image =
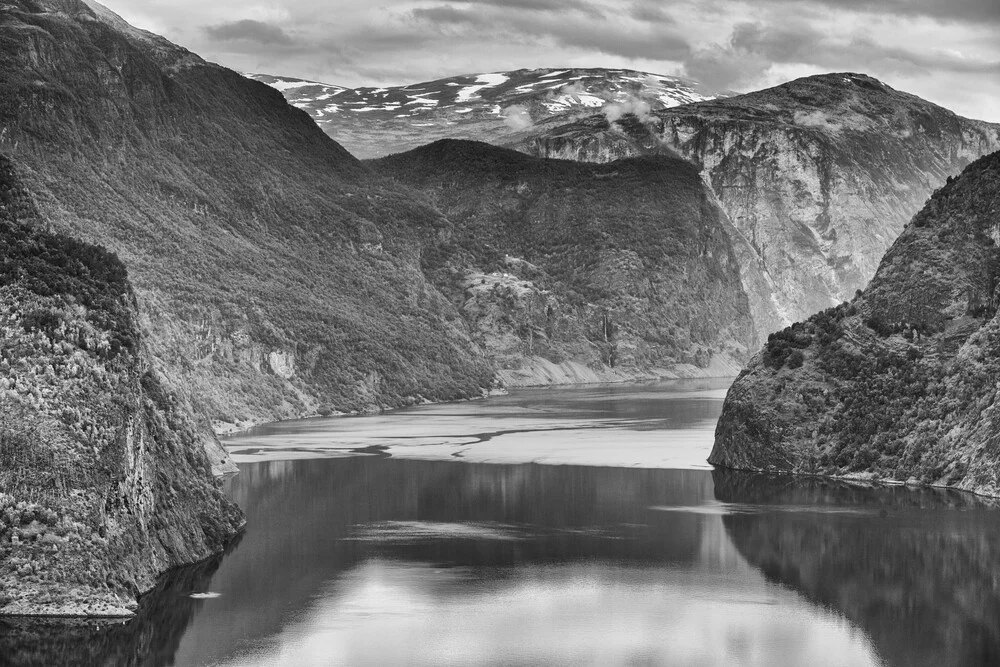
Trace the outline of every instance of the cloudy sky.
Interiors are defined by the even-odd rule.
[[[135,25],[161,34],[207,58],[235,69],[318,80],[347,86],[404,84],[465,73],[537,67],[623,67],[664,74],[688,76],[714,87],[746,91],[819,72],[848,71],[868,73],[899,89],[912,92],[967,116],[1000,122],[1000,0],[635,0],[289,0],[255,2],[242,0],[109,0],[103,3]]]

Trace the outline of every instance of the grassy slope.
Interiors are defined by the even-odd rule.
[[[560,307],[536,323],[547,336],[540,344],[543,353],[558,359],[567,355],[583,356],[581,339],[600,351],[605,364],[613,354],[617,364],[642,368],[685,362],[705,365],[710,355],[724,352],[738,358],[754,345],[747,306],[734,257],[723,227],[723,215],[710,201],[695,169],[682,160],[660,156],[632,159],[601,165],[542,159],[476,142],[444,140],[409,152],[370,162],[375,169],[423,192],[453,223],[438,253],[425,259],[425,269],[459,305],[469,298],[469,272],[509,272],[555,295]],[[551,322],[563,313],[570,321],[564,326]],[[610,337],[604,327],[605,315],[612,323]],[[529,264],[504,260],[509,254]]]
[[[344,410],[405,403],[416,395],[444,400],[474,394],[491,380],[491,371],[471,348],[462,319],[419,272],[419,248],[443,223],[439,214],[379,180],[316,127],[306,114],[288,106],[277,91],[201,60],[161,39],[102,24],[82,2],[63,2],[60,13],[48,12],[55,4],[21,1],[0,19],[0,151],[15,157],[44,217],[58,229],[114,250],[131,270],[156,359],[170,383],[188,393],[206,415],[227,421],[272,419],[312,412],[321,407]]]
[[[960,176],[935,193],[887,253],[869,287],[850,304],[826,311],[775,335],[731,388],[719,424],[711,462],[737,468],[776,469],[827,474],[858,474],[955,486],[991,495],[1000,494],[1000,420],[996,413],[997,386],[1000,381],[1000,322],[997,318],[1000,253],[996,243],[1000,222],[1000,152],[974,162]]]

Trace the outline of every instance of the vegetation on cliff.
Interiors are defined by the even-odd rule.
[[[850,303],[825,311],[774,335],[732,386],[719,423],[711,463],[737,468],[772,469],[831,475],[854,475],[953,486],[989,495],[1000,495],[1000,414],[996,411],[1000,378],[1000,321],[997,316],[1000,276],[1000,152],[975,162],[935,193],[886,254],[871,284]]]
[[[154,586],[156,576],[171,567],[200,560],[221,549],[243,522],[239,510],[219,491],[193,418],[162,385],[140,335],[137,304],[122,263],[106,250],[23,223],[37,216],[8,159],[0,157],[0,614],[122,615],[135,608],[135,597]]]
[[[707,368],[713,357],[742,362],[756,345],[746,297],[724,227],[724,215],[712,201],[695,168],[683,160],[662,156],[641,157],[601,165],[537,158],[477,142],[442,140],[416,150],[370,162],[375,169],[421,191],[448,219],[444,240],[424,254],[424,270],[468,319],[480,343],[506,367],[516,366],[525,356],[536,355],[557,363],[569,358],[596,367],[639,370],[666,369],[681,363]]]

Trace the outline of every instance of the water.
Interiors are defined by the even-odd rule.
[[[965,494],[900,488],[869,489],[837,482],[714,471],[705,464],[725,385],[689,382],[664,385],[527,392],[490,401],[420,408],[374,417],[301,421],[276,425],[226,443],[244,461],[229,490],[248,513],[249,529],[224,557],[173,573],[129,624],[0,621],[0,664],[356,665],[1000,665],[1000,516],[989,503]],[[659,461],[671,461],[684,468],[659,469]],[[536,460],[574,465],[538,465]]]
[[[467,462],[572,464],[710,470],[706,460],[723,399],[731,379],[677,381],[642,385],[526,390],[484,401],[431,405],[374,416],[284,422],[263,427],[226,443],[238,463],[283,459],[350,456],[360,453],[388,454],[393,457],[432,460],[462,460]]]

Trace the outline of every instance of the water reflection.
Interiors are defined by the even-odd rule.
[[[483,568],[484,575],[502,581],[526,563],[547,564],[579,560],[692,563],[699,554],[699,518],[692,515],[670,516],[648,510],[649,506],[712,498],[711,477],[700,471],[667,471],[527,465],[502,466],[357,457],[347,459],[265,462],[244,467],[231,493],[246,511],[250,523],[244,542],[212,582],[212,590],[224,593],[191,630],[184,660],[211,662],[245,649],[246,638],[272,635],[301,611],[328,584],[370,559],[417,562],[424,568]],[[401,535],[399,528],[407,523],[420,528]],[[450,531],[433,531],[434,525],[451,527]]]
[[[252,521],[242,547],[226,561],[210,585],[223,596],[206,606],[186,635],[178,655],[179,664],[259,665],[474,664],[539,664],[878,665],[864,633],[830,610],[815,608],[790,591],[767,583],[731,546],[719,515],[661,508],[716,506],[710,473],[697,471],[526,465],[505,466],[365,457],[314,461],[272,461],[247,466],[232,490]]]
[[[97,619],[14,617],[0,618],[0,665],[36,665],[76,667],[92,667],[96,665],[117,665],[128,666],[173,664],[181,638],[203,603],[190,595],[206,590],[224,557],[220,555],[194,565],[177,569],[165,575],[155,590],[145,596],[137,616],[128,622],[118,619]],[[231,553],[239,544],[239,535],[231,544],[226,553]]]
[[[893,488],[862,488],[838,482],[717,471],[713,474],[716,498],[731,508],[722,519],[727,533],[740,553],[770,580],[791,587],[816,604],[837,610],[867,632],[886,664],[903,666],[974,665],[1000,665],[1000,520],[994,502],[955,492]]]
[[[860,487],[837,483],[718,471],[530,464],[505,465],[368,456],[295,460],[269,454],[284,442],[311,449],[340,439],[359,443],[413,436],[420,443],[391,446],[422,451],[436,438],[482,433],[485,413],[495,438],[462,446],[468,454],[493,441],[531,460],[537,439],[551,438],[547,452],[590,438],[617,457],[620,442],[639,444],[663,449],[675,446],[677,433],[694,434],[689,452],[707,454],[722,397],[705,396],[712,388],[670,394],[649,387],[540,393],[462,406],[437,406],[373,418],[285,423],[249,436],[268,454],[243,465],[227,491],[246,509],[249,525],[241,543],[223,558],[176,572],[143,601],[140,616],[128,624],[0,620],[0,665],[464,665],[468,664],[679,665],[999,665],[1000,621],[1000,521],[993,505],[966,494]]]

